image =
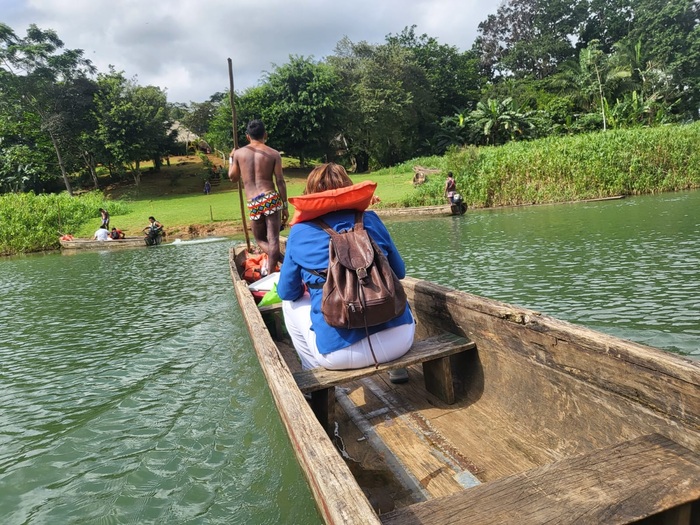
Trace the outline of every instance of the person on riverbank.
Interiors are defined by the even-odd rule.
[[[109,230],[106,228],[101,226],[95,233],[93,239],[99,241],[106,241],[110,239]]]
[[[143,230],[146,234],[145,239],[146,243],[150,245],[157,244],[159,239],[163,234],[163,225],[152,216],[148,217],[149,223]]]
[[[454,205],[453,198],[457,190],[456,185],[455,179],[453,177],[453,173],[448,171],[445,184],[444,191],[444,196],[451,202],[449,203]]]
[[[102,222],[100,227],[109,230],[110,215],[109,214],[106,209],[100,208],[99,211],[101,215],[101,218]]]
[[[321,310],[323,276],[309,271],[327,268],[329,264],[329,236],[318,224],[294,217],[286,248],[285,258],[277,287],[278,294],[283,301],[283,310],[286,327],[305,370],[321,366],[328,369],[347,369],[362,368],[376,364],[365,328],[347,329],[330,326],[325,320]],[[329,191],[348,188],[345,196],[349,197],[353,191],[360,192],[360,185],[353,185],[344,168],[331,162],[317,167],[308,175],[304,198],[317,195],[312,208],[324,211],[320,218],[336,231],[354,228],[356,211],[352,209],[337,210],[334,199],[328,197]],[[377,362],[382,363],[394,360],[405,354],[414,342],[415,325],[410,308],[406,307],[401,315],[385,323],[368,328]],[[375,212],[365,211],[363,217],[364,228],[385,254],[394,273],[400,278],[405,277],[405,265],[387,229]],[[408,381],[406,369],[390,372],[390,379],[395,383]],[[371,200],[367,194],[363,210]]]
[[[274,269],[281,260],[279,237],[281,226],[288,220],[288,209],[286,184],[284,180],[280,153],[265,144],[267,136],[263,122],[259,120],[252,120],[247,124],[246,136],[249,142],[247,146],[231,150],[228,178],[236,184],[241,179],[245,191],[251,227],[256,243],[268,256],[268,266],[262,269],[263,276]]]
[[[116,240],[123,239],[126,237],[125,236],[124,232],[119,229],[115,227],[112,227],[110,234],[110,239],[112,240]]]

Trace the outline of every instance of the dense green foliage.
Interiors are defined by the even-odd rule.
[[[453,148],[441,159],[419,159],[419,164],[454,172],[458,190],[470,207],[482,207],[545,203],[681,190],[700,187],[700,122],[689,125],[612,131],[557,138],[548,138],[527,142],[513,142],[500,147],[481,147]],[[445,202],[443,195],[445,176],[430,177],[427,183],[418,187],[415,193],[402,201],[402,205],[411,206],[441,204]]]
[[[94,98],[94,108],[93,113],[97,122],[95,133],[102,155],[102,162],[121,174],[126,166],[133,167],[132,172],[135,184],[139,184],[141,175],[140,164],[142,160],[153,160],[157,170],[160,166],[161,158],[173,148],[175,143],[174,134],[170,129],[166,96],[162,90],[153,86],[142,87],[126,79],[122,73],[111,70],[109,74],[98,75],[98,90]]]
[[[20,38],[7,26],[0,22],[0,161],[0,193],[10,191],[58,191],[56,181],[61,181],[65,190],[72,195],[74,183],[98,187],[97,165],[105,165],[118,180],[126,166],[137,168],[131,171],[138,176],[138,164],[144,160],[154,160],[157,166],[161,157],[175,146],[165,92],[154,86],[142,87],[112,69],[106,74],[99,74],[97,81],[90,78],[96,71],[89,60],[84,59],[82,50],[66,50],[55,32],[30,25],[25,38]]]
[[[509,143],[504,146],[453,148],[444,156],[422,157],[368,174],[356,174],[352,176],[354,182],[370,179],[378,183],[377,195],[382,199],[380,207],[446,204],[443,192],[446,171],[454,171],[459,191],[471,207],[513,205],[568,201],[628,194],[650,193],[700,187],[700,122],[690,125],[598,132],[585,135]],[[239,200],[233,185],[222,183],[211,196],[202,194],[200,173],[204,164],[190,161],[180,166],[171,165],[165,175],[149,175],[139,187],[133,185],[123,189],[121,195],[128,201],[106,200],[97,191],[70,198],[67,193],[37,196],[33,193],[0,195],[0,255],[58,248],[58,236],[63,233],[90,237],[99,223],[99,207],[108,208],[112,217],[112,224],[132,235],[139,235],[148,215],[155,215],[170,234],[187,233],[192,225],[201,225],[205,228],[240,222]],[[287,172],[289,196],[300,195],[304,187],[305,172]],[[440,170],[438,175],[429,175],[427,183],[413,188],[413,168],[417,165]],[[180,168],[189,170],[185,177]]]
[[[108,208],[113,216],[128,212],[128,204],[116,201],[107,203],[100,192],[91,192],[74,199],[67,193],[37,195],[30,192],[0,195],[0,255],[5,255],[52,249],[58,248],[58,238],[62,233],[75,231],[84,223],[92,220],[99,227],[99,208]]]
[[[470,50],[459,50],[408,27],[380,43],[354,42],[344,37],[323,60],[290,55],[287,63],[273,66],[255,87],[234,94],[238,116],[236,135],[244,145],[246,123],[253,118],[262,118],[269,131],[269,144],[301,162],[330,159],[341,162],[357,173],[395,165],[417,156],[442,154],[452,147],[498,145],[557,136],[691,122],[700,119],[700,4],[694,0],[503,0],[497,10],[479,25],[479,35]],[[215,93],[205,102],[169,105],[164,91],[152,86],[142,87],[113,70],[94,78],[96,71],[80,50],[66,50],[55,32],[31,25],[22,39],[0,22],[0,191],[56,191],[62,186],[71,194],[73,186],[99,188],[99,167],[110,173],[110,182],[122,180],[128,171],[139,184],[141,163],[150,159],[158,171],[162,155],[210,147],[224,160],[234,143],[229,93]],[[183,130],[185,144],[176,145],[171,128],[176,119],[189,130]]]

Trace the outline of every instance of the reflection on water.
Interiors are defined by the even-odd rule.
[[[474,293],[502,300],[615,335],[672,351],[700,357],[700,191],[578,204],[467,212],[467,216],[391,222],[390,229],[406,260],[409,274]]]
[[[317,524],[321,522],[276,412],[234,298],[228,268],[229,241],[61,256],[56,254],[0,260],[0,521],[1,525],[102,523]],[[389,227],[406,260],[409,274],[530,308],[640,342],[698,356],[700,329],[699,192],[609,202],[490,211],[470,211],[464,216],[390,221]]]

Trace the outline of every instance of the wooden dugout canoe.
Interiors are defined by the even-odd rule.
[[[572,523],[700,523],[700,363],[581,327],[536,312],[408,277],[403,282],[417,322],[417,339],[447,332],[472,340],[476,348],[451,359],[457,402],[448,405],[424,389],[421,366],[410,366],[408,384],[391,385],[385,372],[337,386],[332,440],[318,420],[294,379],[300,365],[281,328],[279,312],[260,312],[239,273],[247,253],[242,245],[231,248],[230,265],[235,291],[259,360],[281,418],[325,524]]]
[[[100,241],[92,239],[86,239],[60,240],[61,248],[67,250],[90,250],[115,249],[131,247],[143,247],[147,246],[144,237],[125,237],[127,238],[116,240]]]

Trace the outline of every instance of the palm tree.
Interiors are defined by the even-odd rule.
[[[524,133],[525,128],[532,128],[531,112],[522,112],[514,105],[512,97],[508,97],[501,101],[493,99],[477,103],[476,109],[470,115],[471,120],[486,138],[486,144],[501,144],[509,140],[514,140]]]

